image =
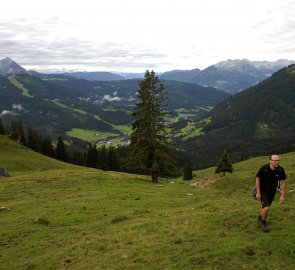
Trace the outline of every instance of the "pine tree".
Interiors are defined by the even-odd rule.
[[[3,122],[1,116],[0,118],[0,133],[1,135],[5,135],[6,134],[6,130]]]
[[[109,170],[114,171],[119,171],[119,162],[118,155],[115,148],[111,146],[110,148],[109,146],[108,156],[108,160],[109,160],[108,164]]]
[[[98,153],[97,151],[96,144],[93,144],[89,143],[87,152],[86,157],[86,164],[84,164],[88,167],[97,168]]]
[[[19,142],[23,145],[27,145],[25,134],[22,123],[21,121],[17,121],[17,128],[19,136]]]
[[[225,149],[223,153],[220,158],[216,166],[215,172],[216,174],[221,173],[223,173],[223,177],[224,176],[226,172],[232,173],[233,172],[233,168],[232,163],[226,150]]]
[[[44,139],[40,138],[41,149],[41,153],[45,155],[50,157],[54,157],[54,151],[53,147],[52,142],[50,139],[46,138]]]
[[[103,145],[100,149],[100,156],[99,161],[100,159],[100,163],[98,163],[98,168],[99,168],[106,171],[107,170],[109,170],[108,157],[108,151],[105,145]]]
[[[164,174],[173,168],[172,162],[169,152],[169,145],[166,132],[168,125],[166,117],[168,112],[162,108],[167,105],[162,103],[167,100],[167,94],[163,85],[153,71],[150,72],[147,70],[142,81],[140,83],[138,93],[138,97],[139,101],[136,105],[132,114],[134,118],[132,125],[132,130],[130,147],[129,162],[133,169],[137,168],[142,169],[151,174],[152,180],[154,182],[158,182],[158,177],[160,173]]]
[[[67,155],[65,145],[62,137],[60,136],[58,139],[57,145],[56,148],[56,158],[59,160],[66,162],[67,160]]]
[[[183,174],[183,180],[192,180],[193,178],[192,168],[190,164],[188,164],[184,167]]]
[[[27,139],[27,146],[31,149],[37,152],[41,152],[40,151],[39,136],[35,130],[30,126],[28,126]]]
[[[12,140],[17,141],[19,140],[19,138],[18,125],[16,120],[15,120],[11,122],[9,130],[9,136]]]

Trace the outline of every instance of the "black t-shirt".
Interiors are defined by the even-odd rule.
[[[269,164],[265,164],[267,165],[262,166],[257,173],[256,176],[260,178],[260,187],[261,191],[264,191],[275,192],[278,185],[278,183],[280,180],[284,180],[286,179],[286,175],[284,170],[283,167],[280,166],[274,170],[271,169]]]

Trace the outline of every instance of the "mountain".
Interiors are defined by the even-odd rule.
[[[120,73],[115,73],[118,75],[124,78],[125,79],[143,79],[144,77],[144,72],[142,73],[130,73],[118,72]]]
[[[160,79],[169,80],[173,80],[178,81],[191,83],[193,82],[192,79],[193,78],[198,75],[201,71],[200,69],[194,69],[192,70],[175,70],[162,73],[159,77]]]
[[[203,127],[204,135],[195,138],[188,142],[185,148],[196,153],[203,156],[204,166],[209,164],[213,165],[217,160],[222,151],[226,149],[230,152],[234,161],[245,159],[245,158],[262,154],[268,154],[272,152],[286,152],[295,150],[295,137],[294,139],[295,128],[295,65],[291,65],[282,69],[275,73],[270,77],[254,86],[239,93],[223,101],[213,108],[206,116],[207,122]]]
[[[16,74],[26,74],[27,72],[27,71],[11,59],[7,57],[1,60],[0,61],[0,73],[1,75]]]
[[[163,79],[166,78],[193,83],[205,86],[209,86],[234,94],[250,87],[265,79],[270,76],[275,72],[282,68],[295,63],[295,61],[283,60],[279,60],[275,62],[259,61],[250,61],[246,59],[241,60],[228,60],[212,65],[201,71],[197,69],[185,71],[173,71],[164,73],[159,77]]]
[[[107,81],[122,80],[125,78],[123,77],[110,72],[70,72],[68,73],[63,73],[63,75],[68,75],[79,79],[83,79],[93,81]]]
[[[126,139],[126,132],[129,133],[132,119],[131,112],[136,101],[139,84],[139,80],[103,81],[91,81],[60,74],[43,74],[35,72],[28,74],[0,76],[0,115],[6,124],[15,119],[21,120],[25,126],[30,124],[41,134],[55,139],[60,135],[66,137],[69,141],[73,140],[72,130],[78,131],[78,135],[83,141],[88,141],[87,131],[93,131],[94,137],[107,139],[109,138]],[[230,95],[210,87],[204,87],[193,84],[171,81],[162,81],[168,93],[168,107],[172,112],[173,121],[177,122],[185,116],[189,118],[200,117],[206,113],[215,105]]]

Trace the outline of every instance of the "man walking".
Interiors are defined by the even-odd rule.
[[[266,220],[268,216],[269,210],[276,193],[276,189],[279,187],[281,192],[280,199],[280,203],[284,203],[285,197],[286,183],[285,185],[286,176],[284,168],[279,165],[280,159],[279,155],[275,154],[269,155],[269,163],[261,167],[256,175],[256,187],[257,191],[256,195],[256,199],[260,200],[262,206],[260,211],[260,215],[258,217],[258,221],[261,226],[261,230],[264,232],[269,232],[269,229],[267,225]]]

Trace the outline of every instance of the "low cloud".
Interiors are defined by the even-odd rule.
[[[18,110],[19,112],[24,110],[22,106],[22,104],[13,104],[12,107],[14,110]]]
[[[9,114],[13,114],[13,112],[8,110],[3,110],[0,115],[1,116],[3,116]]]
[[[117,96],[113,97],[112,97],[109,95],[104,95],[103,100],[112,102],[113,101],[120,101],[123,99]]]

